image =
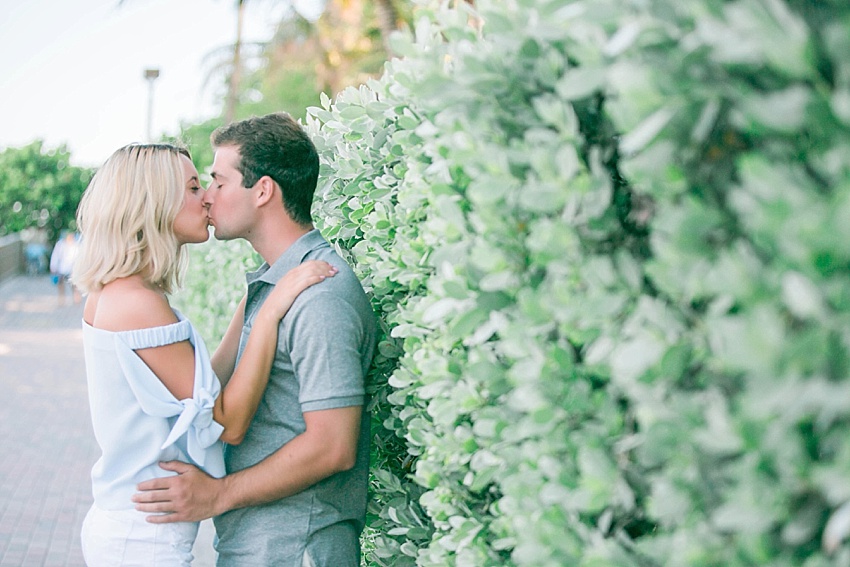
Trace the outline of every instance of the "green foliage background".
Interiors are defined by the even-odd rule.
[[[354,264],[380,316],[384,335],[371,379],[376,433],[366,563],[373,565],[661,566],[690,565],[841,565],[849,563],[850,387],[850,277],[850,7],[844,1],[752,0],[593,0],[478,0],[475,7],[422,6],[412,33],[394,46],[403,58],[389,62],[382,77],[311,109],[307,125],[323,158],[322,182],[314,215],[321,232]],[[212,252],[215,276],[192,284],[211,290],[246,265],[244,249]],[[239,299],[237,283],[231,297],[211,297],[197,307],[220,318]]]
[[[45,148],[42,141],[35,141],[31,144],[18,148],[8,148],[0,152],[0,236],[21,231],[28,228],[44,229],[48,242],[55,242],[61,229],[75,229],[76,209],[83,192],[93,174],[91,170],[70,165],[70,154],[64,145],[57,148]]]

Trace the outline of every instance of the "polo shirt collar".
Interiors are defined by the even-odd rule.
[[[318,229],[313,229],[299,238],[270,266],[265,261],[257,271],[246,274],[246,280],[249,285],[257,281],[261,281],[274,285],[289,271],[301,264],[305,257],[312,251],[327,244]]]

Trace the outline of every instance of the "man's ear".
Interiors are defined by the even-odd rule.
[[[264,206],[270,202],[275,197],[277,184],[272,178],[266,175],[260,178],[255,186],[255,192],[256,204],[260,207]]]

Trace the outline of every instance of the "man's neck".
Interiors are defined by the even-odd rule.
[[[249,240],[251,245],[267,264],[272,265],[293,244],[304,235],[314,229],[312,225],[303,226],[290,222],[279,222],[275,223],[268,223],[268,226],[260,227]]]

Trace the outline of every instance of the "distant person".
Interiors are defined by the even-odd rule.
[[[94,503],[83,522],[82,550],[88,567],[143,566],[190,566],[198,522],[184,522],[162,525],[145,522],[145,514],[134,509],[131,498],[139,481],[175,474],[158,466],[159,461],[174,460],[194,464],[216,478],[225,474],[221,440],[234,444],[241,441],[263,395],[278,339],[278,323],[301,291],[335,274],[335,269],[324,261],[306,262],[280,280],[253,321],[253,331],[238,365],[228,373],[229,381],[223,390],[214,371],[218,351],[211,361],[202,339],[191,323],[169,305],[168,296],[179,282],[184,261],[183,245],[208,240],[208,213],[197,172],[187,151],[168,144],[130,145],[117,150],[97,172],[85,192],[78,211],[78,223],[83,237],[72,280],[87,294],[82,324],[90,408],[94,433],[102,453],[91,472]],[[236,344],[232,336],[221,345],[229,360],[235,357]]]
[[[53,249],[50,260],[50,271],[53,276],[53,281],[57,285],[59,302],[61,306],[65,301],[65,289],[66,283],[69,287],[73,297],[73,303],[78,304],[81,300],[81,296],[79,290],[69,281],[78,252],[78,240],[77,236],[74,232],[63,230]]]
[[[47,260],[47,255],[48,249],[42,242],[31,242],[26,245],[25,250],[26,270],[28,275],[38,275],[46,272],[48,267]]]
[[[225,447],[226,478],[216,479],[185,463],[163,463],[162,467],[180,475],[144,482],[136,499],[140,511],[170,514],[149,517],[149,521],[159,523],[214,518],[217,534],[218,566],[331,567],[360,567],[360,535],[365,523],[368,483],[370,434],[364,381],[374,353],[377,327],[372,307],[357,277],[312,224],[311,209],[320,166],[316,149],[301,126],[286,113],[277,113],[228,124],[211,135],[215,152],[211,184],[204,196],[217,240],[246,239],[265,261],[257,271],[247,275],[247,305],[234,318],[225,336],[240,342],[238,355],[234,349],[230,363],[243,360],[275,284],[308,259],[322,259],[340,268],[335,278],[302,292],[281,324],[275,359],[263,400],[242,444]],[[229,368],[223,367],[218,376],[226,376]]]

